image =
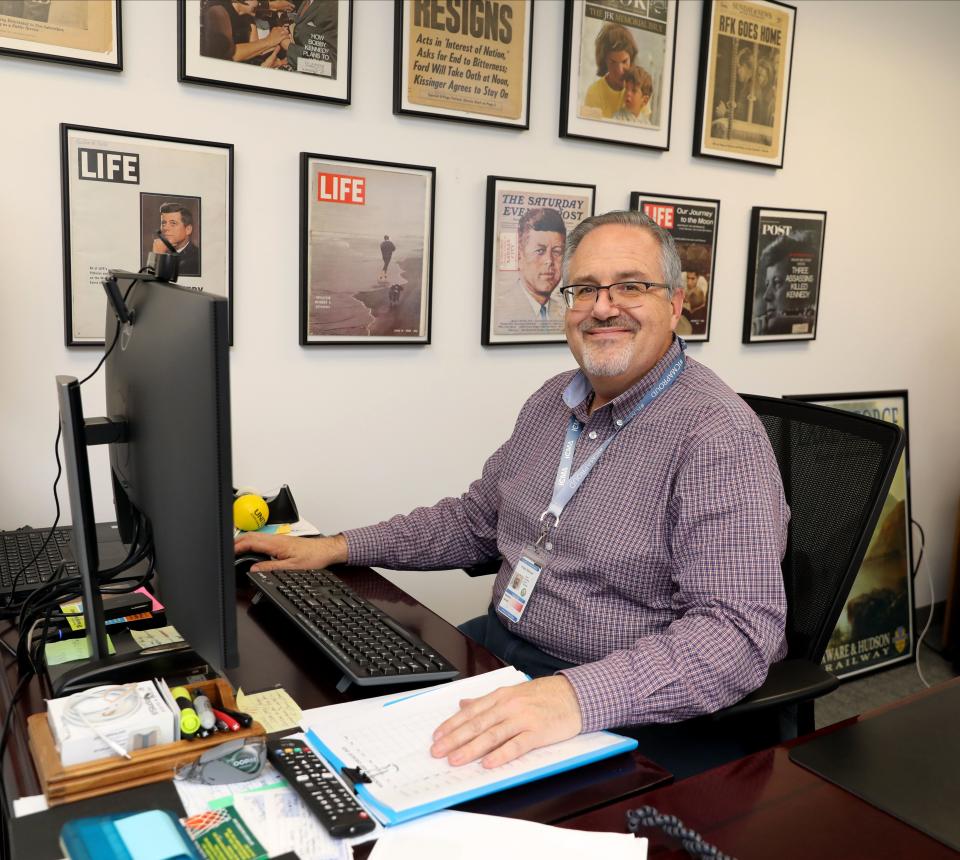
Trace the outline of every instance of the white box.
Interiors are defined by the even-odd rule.
[[[48,721],[63,765],[67,766],[109,757],[119,757],[119,753],[106,739],[128,753],[160,744],[170,743],[175,740],[174,728],[179,718],[179,713],[174,714],[152,681],[120,685],[106,685],[69,696],[48,700]]]

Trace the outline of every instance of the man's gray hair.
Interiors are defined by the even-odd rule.
[[[664,282],[668,285],[668,298],[672,297],[675,291],[686,287],[682,279],[682,266],[672,235],[658,225],[643,212],[631,210],[609,212],[584,219],[567,237],[563,263],[563,282],[568,284],[569,264],[580,243],[587,234],[599,227],[610,224],[620,224],[648,231],[658,243],[660,250],[660,259]]]

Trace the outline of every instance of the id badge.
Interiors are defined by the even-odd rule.
[[[538,580],[544,568],[543,560],[532,546],[527,546],[522,553],[516,567],[497,607],[498,611],[504,616],[515,623],[519,622],[528,603]]]

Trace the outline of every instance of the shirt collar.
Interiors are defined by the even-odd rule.
[[[662,358],[636,383],[616,398],[602,408],[609,407],[611,418],[615,420],[624,418],[637,404],[646,392],[666,371],[671,364],[676,361],[682,351],[677,338],[674,334],[672,343]],[[585,420],[588,399],[593,393],[592,386],[582,370],[578,370],[564,390],[562,397],[566,406],[577,413],[578,418]]]

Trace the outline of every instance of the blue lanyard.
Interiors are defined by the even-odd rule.
[[[613,435],[603,442],[575,473],[570,475],[576,447],[584,426],[572,413],[571,415],[554,485],[553,495],[548,508],[540,515],[541,523],[549,513],[554,517],[553,528],[558,526],[561,512],[580,487],[602,455],[620,432],[646,407],[670,388],[685,367],[685,341],[678,337],[681,352],[678,358],[643,396],[640,401],[622,421],[618,423]],[[548,526],[545,527],[540,540],[545,536]]]

